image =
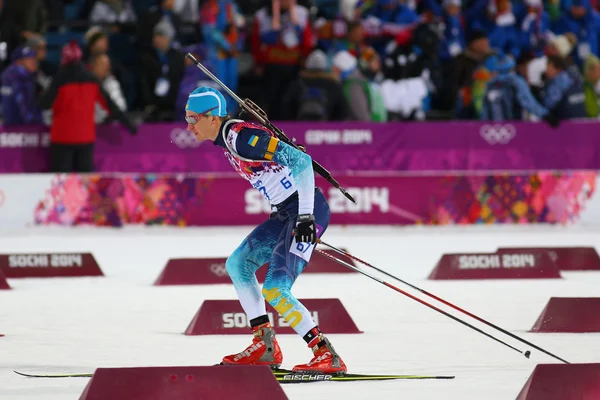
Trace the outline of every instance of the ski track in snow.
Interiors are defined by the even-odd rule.
[[[0,291],[0,333],[7,335],[0,338],[0,400],[57,400],[78,399],[88,378],[30,379],[13,374],[13,370],[36,373],[93,372],[95,368],[173,365],[214,365],[226,354],[242,351],[250,342],[251,335],[209,336],[184,336],[183,332],[205,299],[237,299],[232,285],[152,287],[169,257],[227,257],[252,228],[199,228],[131,227],[116,229],[44,227],[20,231],[0,231],[0,253],[92,251],[106,277],[97,278],[9,279],[12,290]],[[449,311],[522,350],[532,350],[531,360],[360,274],[326,275],[302,274],[292,290],[298,298],[323,297],[339,298],[363,334],[328,336],[352,373],[456,375],[455,380],[327,383],[282,386],[290,399],[423,399],[500,400],[515,399],[537,363],[559,362],[455,311]],[[443,253],[470,252],[494,252],[498,246],[595,246],[600,249],[600,233],[591,228],[540,226],[400,227],[331,226],[322,239],[443,298],[572,362],[600,362],[600,334],[533,334],[528,332],[551,296],[595,297],[600,295],[600,272],[565,272],[561,280],[431,281],[425,279]],[[312,354],[298,335],[278,335],[286,369],[309,360]],[[437,302],[383,276],[387,280],[437,306]]]

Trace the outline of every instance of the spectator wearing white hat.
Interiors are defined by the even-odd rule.
[[[598,40],[597,17],[597,13],[594,9],[593,2],[589,0],[560,0],[561,12],[560,17],[553,24],[552,31],[558,35],[569,33],[574,33],[577,37],[577,44],[572,55],[576,64],[581,65],[588,54],[598,54],[599,45]]]
[[[339,51],[333,58],[333,72],[342,84],[344,90],[344,94],[350,108],[352,120],[363,121],[372,121],[369,104],[369,97],[364,87],[369,83],[362,75],[357,67],[358,65],[357,59],[347,51]]]
[[[527,66],[527,74],[526,78],[530,86],[541,88],[544,85],[543,78],[547,65],[548,56],[558,56],[568,61],[569,59],[574,47],[577,43],[577,39],[575,35],[571,33],[564,34],[566,35],[551,36],[546,47],[544,55],[529,62]],[[577,68],[573,64],[573,68],[569,68],[574,73]],[[569,65],[572,63],[566,63]]]

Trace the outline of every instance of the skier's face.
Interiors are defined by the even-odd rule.
[[[220,119],[217,117],[211,116],[204,114],[200,114],[187,110],[186,113],[186,121],[188,125],[187,129],[193,132],[198,141],[210,140],[214,140],[217,136],[220,125]]]

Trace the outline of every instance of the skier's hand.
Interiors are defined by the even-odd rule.
[[[312,244],[316,243],[317,235],[314,217],[312,214],[302,214],[298,216],[296,222],[296,226],[294,230],[294,234],[297,242],[307,242]]]

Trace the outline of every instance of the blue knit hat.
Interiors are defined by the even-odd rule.
[[[210,115],[215,116],[223,117],[227,115],[227,105],[224,96],[216,89],[207,86],[203,86],[195,89],[189,96],[185,109],[201,114],[206,113],[210,111]]]
[[[36,56],[36,52],[32,47],[26,46],[18,46],[11,54],[11,61],[14,62],[21,59],[26,58],[35,58]]]

